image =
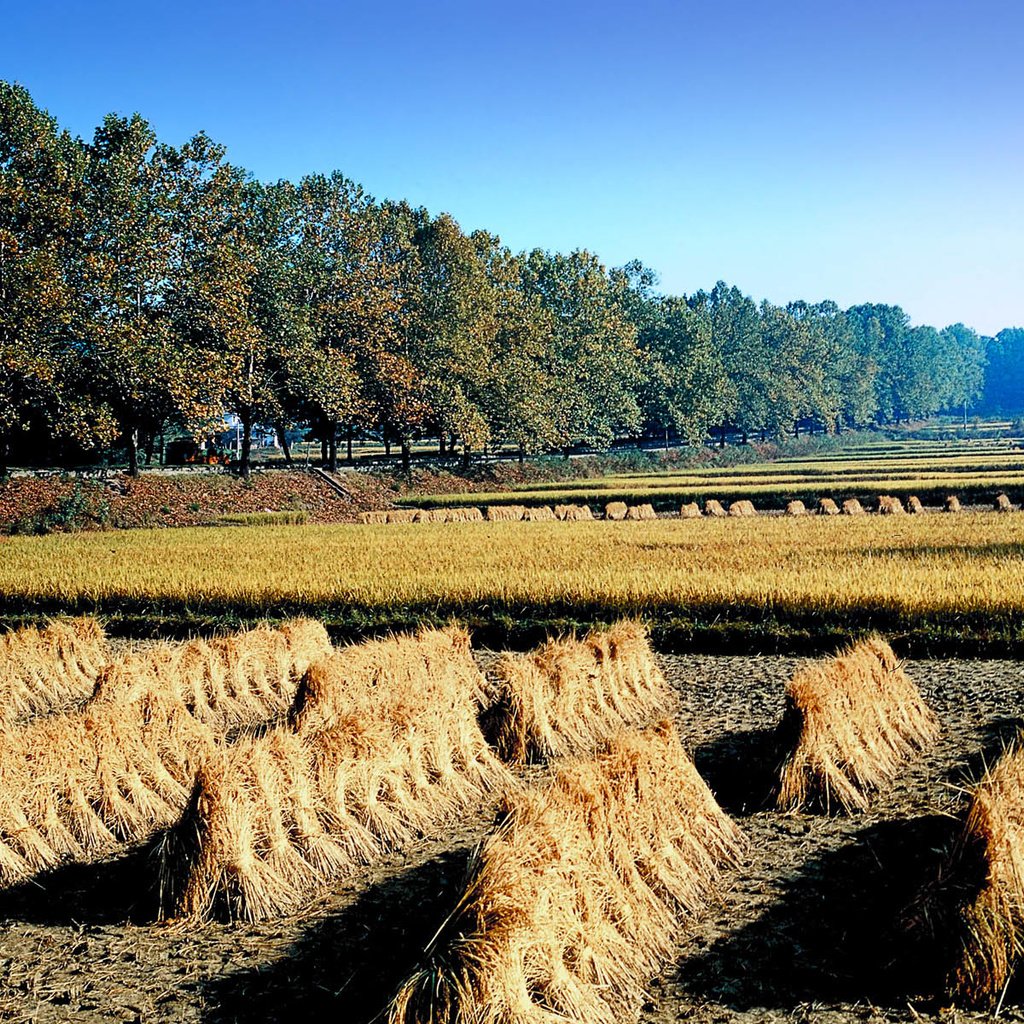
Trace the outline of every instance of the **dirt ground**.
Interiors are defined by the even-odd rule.
[[[921,879],[938,863],[951,835],[959,785],[996,754],[1024,712],[1024,665],[1010,661],[915,661],[907,666],[945,725],[941,743],[912,764],[866,813],[848,817],[778,814],[756,809],[766,786],[765,737],[780,715],[784,685],[798,661],[774,657],[677,656],[662,659],[680,694],[679,728],[702,773],[751,840],[746,862],[726,878],[719,902],[704,917],[689,924],[676,956],[653,983],[640,1020],[654,1024],[683,1021],[707,1024],[816,1021],[820,1024],[972,1017],[935,1006],[933,964],[896,939],[896,921]],[[335,1021],[367,1024],[378,1015],[394,986],[408,971],[455,899],[471,849],[487,833],[489,810],[483,807],[475,818],[330,892],[303,915],[253,926],[216,924],[186,932],[155,923],[152,851],[144,850],[101,865],[68,868],[0,897],[0,1021],[284,1022],[325,1014]],[[1024,1021],[1021,996],[1010,991],[1001,1016]]]

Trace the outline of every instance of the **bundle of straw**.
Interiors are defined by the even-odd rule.
[[[835,516],[840,514],[840,510],[834,499],[827,497],[823,497],[818,500],[817,511],[818,515]]]
[[[525,512],[524,519],[528,521],[554,521],[556,518],[554,511],[550,506],[531,506],[526,508]]]
[[[680,510],[680,515],[682,519],[697,518],[701,518],[701,513],[700,508],[696,502],[682,504]]]
[[[348,648],[310,668],[290,723],[238,744],[210,762],[201,770],[189,811],[163,844],[164,912],[181,919],[204,920],[215,913],[255,921],[295,910],[317,889],[438,828],[486,796],[511,784],[510,776],[485,743],[477,717],[485,681],[473,662],[465,632],[451,628]]]
[[[850,498],[843,501],[841,511],[843,515],[857,516],[866,514],[863,507],[857,498]]]
[[[757,515],[756,509],[751,501],[747,500],[739,500],[733,502],[729,505],[728,514],[733,517],[752,517]]]
[[[514,763],[541,762],[556,756],[590,751],[626,726],[641,725],[665,713],[672,703],[671,691],[654,657],[646,630],[640,623],[627,621],[588,635],[585,639],[552,640],[527,655],[504,654],[492,669],[495,685],[494,701],[487,713],[487,732],[503,760]]]
[[[1018,738],[972,789],[958,840],[938,875],[925,916],[937,939],[948,944],[953,958],[945,983],[946,995],[958,1005],[991,1010],[1001,999],[1024,951],[1024,755]]]
[[[802,516],[807,514],[807,510],[804,503],[799,500],[793,500],[788,502],[784,513],[788,516]]]
[[[608,520],[620,521],[626,518],[628,507],[625,502],[617,501],[606,504],[605,509],[605,518]]]
[[[12,723],[21,719],[62,709],[75,702],[85,700],[91,694],[98,672],[110,657],[102,625],[92,618],[56,620],[44,628],[29,627],[0,634],[0,725]]]
[[[885,641],[876,636],[861,641],[829,660],[817,662],[797,671],[787,688],[785,713],[777,735],[785,751],[776,802],[779,809],[796,810],[814,805],[830,811],[834,802],[847,811],[867,808],[871,792],[894,777],[906,759],[935,740],[939,729],[937,720]]]
[[[945,511],[948,513],[959,513],[962,509],[961,503],[958,497],[954,495],[946,497],[945,504]]]
[[[1009,512],[1013,511],[1013,506],[1008,497],[1005,493],[1001,493],[995,496],[993,507],[996,512]]]
[[[502,827],[487,840],[471,865],[469,882],[458,907],[426,951],[425,962],[401,987],[390,1008],[389,1024],[551,1024],[555,1021],[612,1024],[635,1018],[645,998],[647,982],[671,954],[685,919],[702,911],[714,892],[723,866],[737,862],[743,847],[742,836],[718,806],[683,750],[670,722],[644,733],[622,733],[600,756],[559,765],[546,789],[518,793],[505,800]]]
[[[391,510],[387,512],[387,523],[392,524],[407,524],[415,521],[416,511],[409,509],[401,509],[399,510]]]
[[[526,510],[524,506],[520,505],[492,505],[486,507],[485,514],[487,521],[521,521],[525,518]]]
[[[887,515],[900,515],[906,513],[902,503],[898,497],[890,495],[880,495],[877,499],[877,510],[878,514]]]
[[[625,518],[628,520],[641,521],[657,519],[657,514],[651,504],[647,503],[635,506],[628,506]]]
[[[449,523],[462,522],[477,522],[483,520],[483,514],[479,508],[473,507],[456,507],[447,510],[445,521]]]
[[[726,517],[727,514],[721,503],[716,499],[707,499],[705,502],[705,507],[704,511],[706,516],[718,518]]]
[[[591,508],[587,505],[556,505],[554,510],[556,518],[563,521],[586,521],[594,518]]]
[[[907,500],[907,511],[911,514],[924,514],[926,510],[919,498],[914,495],[910,495]]]
[[[388,521],[388,512],[384,510],[375,510],[373,511],[365,511],[360,514],[360,519],[363,524],[386,524]]]

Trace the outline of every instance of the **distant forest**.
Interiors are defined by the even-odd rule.
[[[160,142],[144,118],[109,115],[88,142],[69,134],[18,85],[0,82],[0,467],[18,462],[73,464],[121,455],[134,473],[165,437],[185,431],[200,435],[230,412],[242,424],[242,473],[248,473],[252,431],[265,427],[284,439],[298,427],[322,442],[327,463],[336,466],[352,438],[373,437],[394,445],[408,467],[412,442],[437,437],[440,453],[470,457],[502,445],[526,454],[607,445],[622,439],[663,438],[694,444],[735,432],[750,439],[900,422],[944,411],[1017,416],[1024,408],[1024,328],[1009,328],[987,339],[965,325],[913,326],[898,305],[864,304],[843,310],[834,302],[759,303],[725,282],[689,295],[662,295],[653,272],[637,262],[609,270],[586,250],[512,252],[488,231],[463,232],[453,218],[399,201],[377,201],[340,173],[266,184],[227,162],[224,149],[201,133],[178,148]]]

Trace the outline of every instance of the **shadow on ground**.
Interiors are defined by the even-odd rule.
[[[688,998],[696,1003],[715,1002],[739,1011],[762,1007],[790,1009],[809,1002],[864,1002],[905,1007],[908,996],[926,996],[938,991],[943,959],[927,941],[909,941],[904,928],[906,912],[925,879],[933,878],[952,841],[957,824],[942,814],[876,824],[859,831],[846,846],[796,866],[781,895],[762,915],[678,964],[677,980]]]
[[[211,979],[204,985],[207,1024],[267,1024],[312,1019],[323,1013],[349,1024],[366,1024],[378,1020],[398,985],[416,968],[422,953],[461,895],[471,848],[446,853],[368,888],[350,905],[334,915],[315,921],[283,960]]]
[[[150,923],[156,919],[158,912],[158,865],[153,842],[118,858],[93,864],[70,864],[0,893],[0,920],[12,920],[48,926],[65,926]]]
[[[759,729],[729,732],[697,747],[694,752],[694,762],[700,774],[714,794],[721,807],[728,813],[734,815],[751,814],[771,804],[777,780],[780,756],[778,735],[776,729]]]

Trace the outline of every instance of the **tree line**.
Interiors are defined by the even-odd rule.
[[[200,433],[230,413],[241,423],[241,471],[248,474],[253,428],[271,427],[284,443],[297,425],[322,442],[331,469],[350,452],[353,437],[377,436],[400,451],[407,469],[414,439],[437,437],[440,453],[469,457],[499,445],[530,453],[607,446],[619,438],[666,437],[693,444],[731,433],[767,438],[789,431],[837,430],[914,418],[973,402],[983,392],[988,341],[966,326],[913,326],[900,306],[865,304],[843,310],[834,302],[759,303],[724,282],[690,295],[662,295],[652,272],[638,262],[607,270],[593,253],[513,252],[489,231],[463,232],[453,218],[399,201],[377,201],[340,173],[265,184],[228,162],[223,148],[201,133],[179,147],[160,142],[143,117],[108,115],[89,142],[70,135],[17,84],[0,83],[0,467],[13,459],[79,461],[121,449],[133,475],[155,440],[174,428]]]

